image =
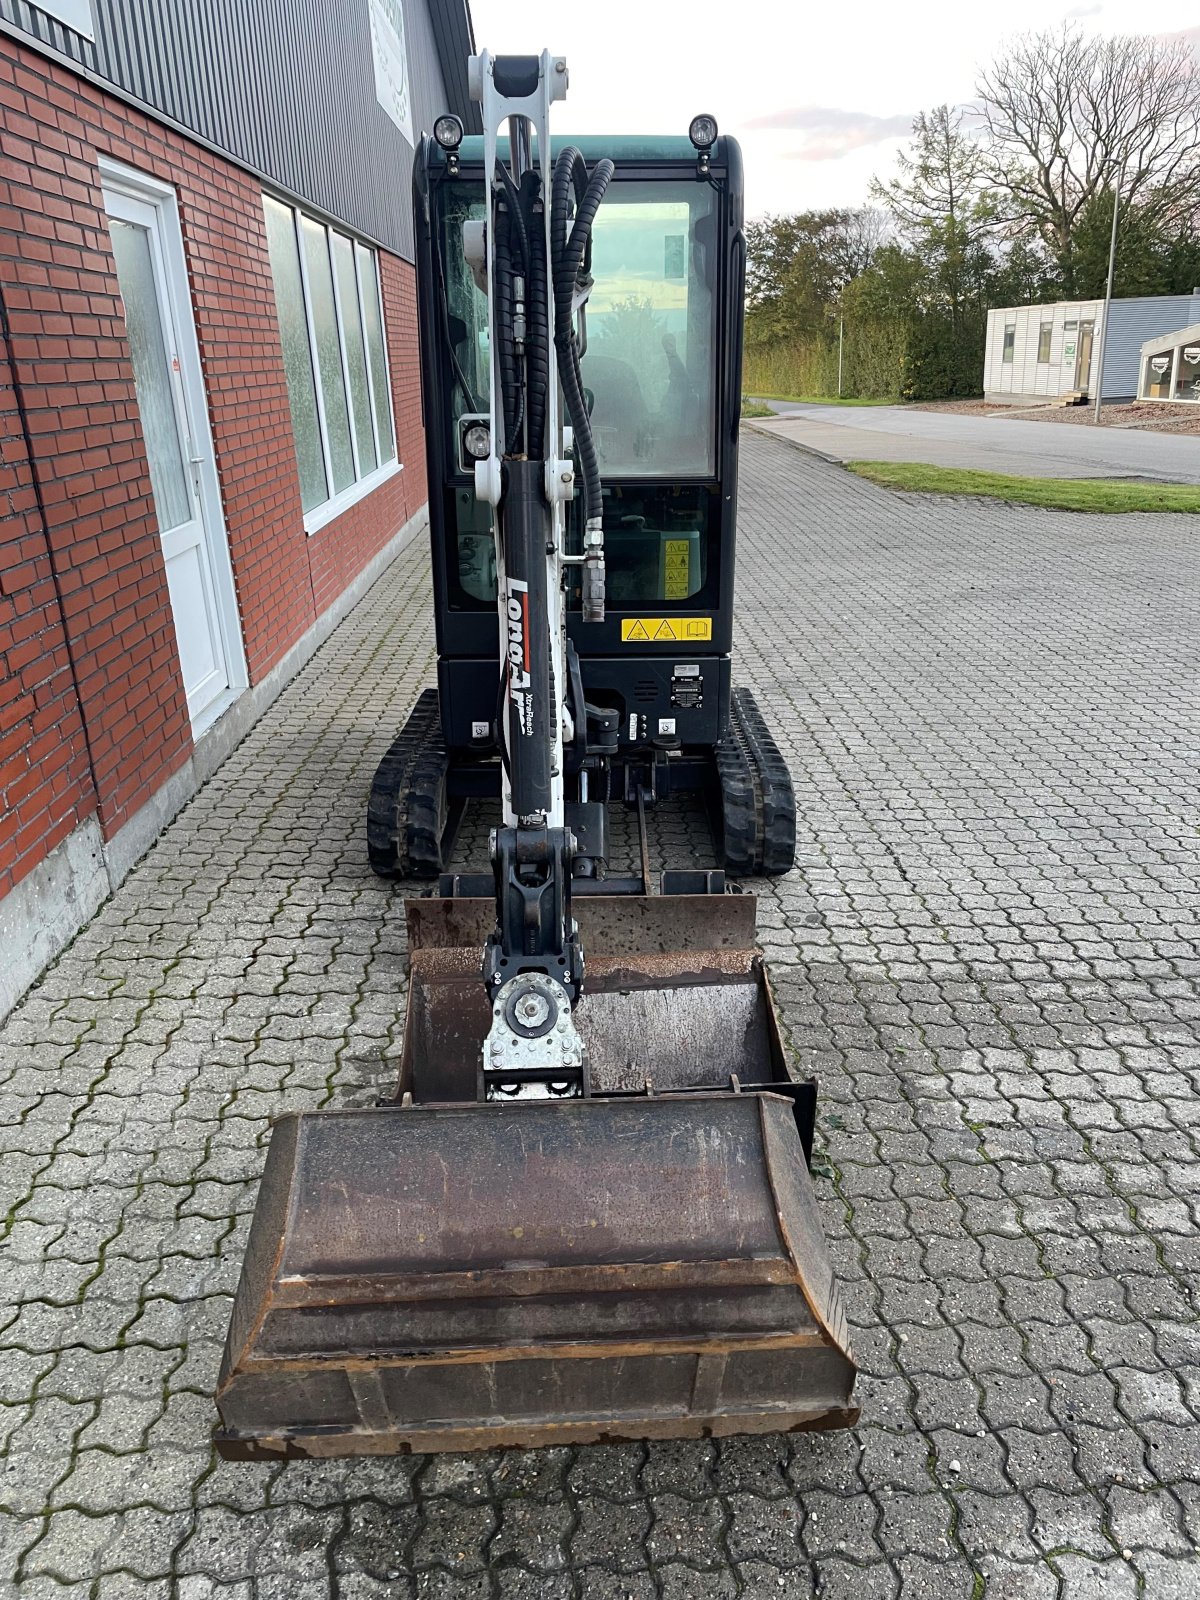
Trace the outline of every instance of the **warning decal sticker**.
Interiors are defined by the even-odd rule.
[[[667,601],[687,599],[691,591],[689,565],[689,541],[685,539],[668,540],[664,544],[663,596]]]
[[[648,618],[623,618],[621,624],[621,642],[633,642],[678,643],[707,641],[712,639],[712,617],[684,617],[668,618],[652,617]]]

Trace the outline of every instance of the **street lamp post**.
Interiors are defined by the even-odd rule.
[[[842,398],[843,380],[844,319],[844,317],[839,314],[839,337],[838,360],[838,398]]]
[[[1104,365],[1114,280],[1120,194],[1124,173],[1123,164],[1114,185],[1113,200],[1113,213],[1106,290],[1097,361],[1098,367],[1094,414],[1094,423],[1099,426],[1101,413]]]

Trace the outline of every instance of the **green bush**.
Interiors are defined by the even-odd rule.
[[[845,398],[918,401],[980,395],[987,312],[966,312],[955,328],[948,314],[940,311],[913,314],[909,317],[845,322],[841,396]],[[770,343],[749,343],[744,355],[744,393],[833,398],[838,395],[838,339],[833,335]]]
[[[983,354],[986,331],[986,311],[979,310],[961,316],[957,329],[947,314],[939,311],[915,314],[909,322],[900,394],[908,402],[978,396],[981,392]]]
[[[838,342],[836,333],[828,337],[811,337],[783,343],[748,345],[745,356],[743,389],[747,394],[764,393],[785,396],[838,396]],[[869,323],[845,326],[842,393],[845,398],[892,399],[899,397],[903,375],[904,329],[901,323]]]
[[[835,346],[830,370],[828,345],[822,340],[808,339],[778,345],[749,347],[745,354],[743,392],[751,395],[760,393],[788,396],[836,394],[837,365]]]

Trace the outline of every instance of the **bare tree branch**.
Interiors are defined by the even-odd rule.
[[[981,75],[978,86],[987,153],[982,175],[998,195],[1013,237],[1038,236],[1057,257],[1067,293],[1073,292],[1073,242],[1079,219],[1096,198],[1120,184],[1124,204],[1137,205],[1146,217],[1167,227],[1181,223],[1200,203],[1200,64],[1185,39],[1122,36],[1085,39],[1077,30],[1026,35]]]

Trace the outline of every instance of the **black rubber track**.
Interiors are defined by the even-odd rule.
[[[736,878],[756,875],[758,858],[759,806],[748,752],[738,731],[736,715],[731,713],[729,730],[713,751],[720,792],[722,865],[727,873]]]
[[[795,858],[795,801],[790,775],[749,688],[733,690],[729,731],[716,748],[715,759],[721,793],[723,834],[723,865],[731,876],[778,876],[791,869]]]
[[[442,841],[448,818],[447,776],[448,762],[442,734],[438,690],[426,689],[419,697],[405,725],[381,761],[372,783],[367,808],[367,847],[371,867],[380,877],[435,879],[443,868]]]

